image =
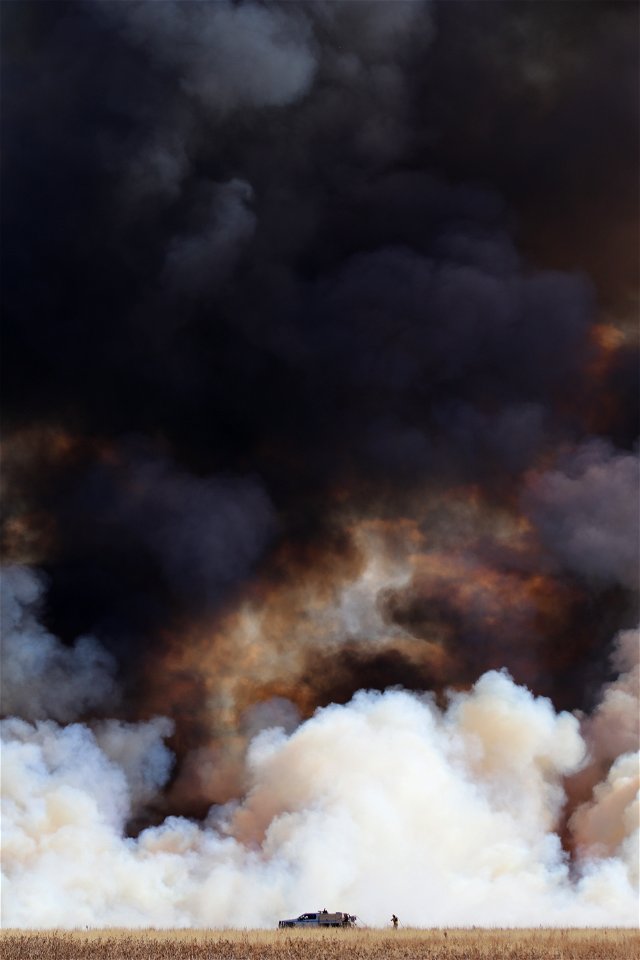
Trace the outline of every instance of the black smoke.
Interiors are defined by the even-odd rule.
[[[543,641],[535,612],[492,630],[427,584],[386,601],[385,617],[420,638],[437,622],[461,667],[447,682],[471,683],[480,669],[507,664],[517,675],[528,630],[536,668],[520,675],[568,706],[582,706],[589,696],[568,678],[596,676],[607,658],[606,638],[632,622],[637,535],[632,532],[637,355],[629,325],[637,282],[638,12],[632,3],[354,3],[25,2],[3,10],[3,388],[7,527],[5,557],[14,563],[32,559],[24,544],[37,543],[34,560],[48,574],[46,625],[67,644],[88,631],[109,648],[130,680],[130,698],[168,630],[232,610],[256,578],[286,579],[275,561],[289,548],[310,567],[328,554],[351,550],[343,518],[404,517],[421,490],[473,489],[484,503],[523,512],[533,527],[535,561],[570,594],[565,615]],[[342,668],[315,696],[315,703],[347,698],[359,685],[438,685],[428,666],[411,682],[413,666],[399,651],[369,653],[345,638]],[[623,333],[604,363],[596,331],[605,322]],[[597,506],[617,465],[626,465],[609,512]],[[580,500],[562,501],[562,462],[581,486]],[[585,555],[585,516],[596,510],[597,555]],[[600,450],[600,473],[581,465],[579,450]],[[569,651],[558,668],[554,658],[557,644]]]

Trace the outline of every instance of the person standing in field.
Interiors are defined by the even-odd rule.
[[[398,921],[399,923],[397,916],[394,914],[392,914],[391,922],[392,922],[394,930],[398,930]]]

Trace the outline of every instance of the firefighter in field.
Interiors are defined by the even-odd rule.
[[[398,929],[398,918],[394,913],[391,918],[391,922],[395,931]]]

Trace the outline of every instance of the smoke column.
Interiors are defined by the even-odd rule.
[[[618,3],[242,2],[26,0],[3,10],[2,677],[2,921],[6,927],[143,926],[265,926],[325,904],[381,926],[393,910],[411,925],[634,925],[638,923],[639,803],[638,466],[638,9]]]

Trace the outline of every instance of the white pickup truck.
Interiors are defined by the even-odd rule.
[[[302,914],[296,918],[284,920],[279,920],[278,928],[307,927],[351,927],[355,925],[357,917],[341,912],[330,913],[326,910]]]

